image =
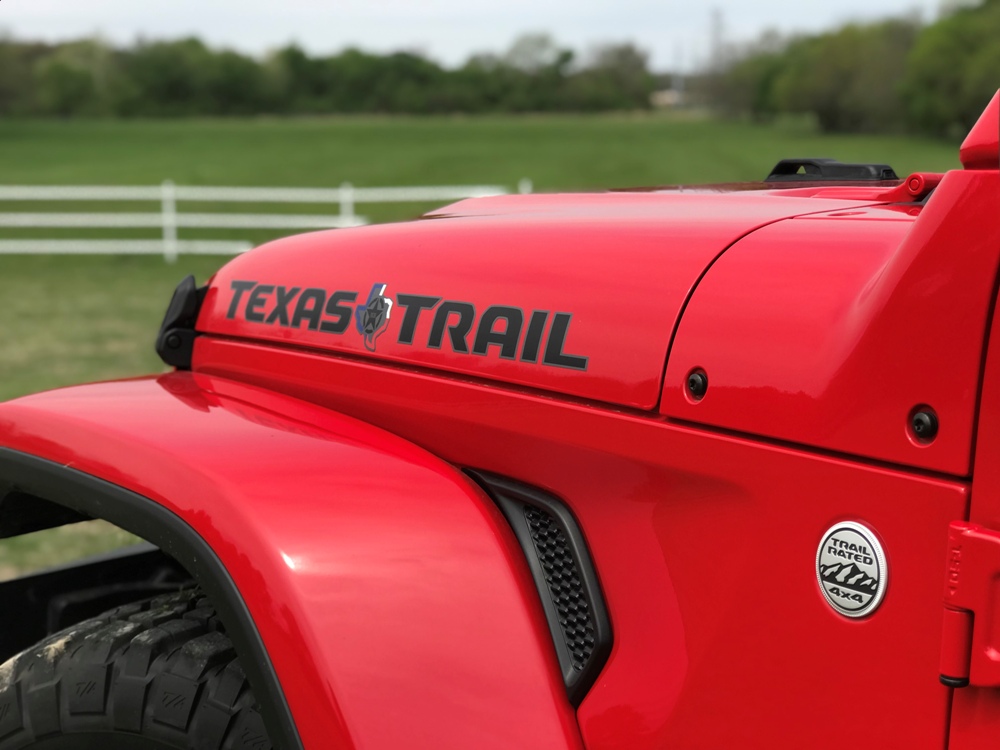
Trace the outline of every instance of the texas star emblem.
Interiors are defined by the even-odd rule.
[[[879,607],[885,594],[888,578],[887,562],[881,544],[872,530],[859,523],[847,521],[832,526],[824,535],[818,549],[816,563],[818,584],[826,600],[835,611],[847,617],[858,618],[871,614]]]
[[[356,323],[358,330],[362,335],[366,349],[373,352],[376,350],[376,342],[378,338],[386,329],[390,318],[393,301],[385,296],[386,284],[377,282],[372,288],[366,303],[357,307]]]

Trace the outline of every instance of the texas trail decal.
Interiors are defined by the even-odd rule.
[[[359,293],[355,290],[292,286],[237,279],[230,282],[232,294],[226,314],[226,319],[341,337],[355,330],[361,337],[366,351],[375,352],[380,338],[392,327],[393,333],[386,341],[433,350],[446,350],[459,355],[495,356],[527,365],[553,367],[583,372],[588,370],[589,357],[566,351],[574,316],[571,312],[548,309],[527,309],[505,304],[476,305],[472,302],[394,290],[393,298],[386,295],[387,284],[380,282],[373,285],[364,303],[358,305]]]
[[[393,301],[385,296],[386,284],[377,282],[372,288],[366,303],[357,307],[356,320],[356,327],[363,337],[365,348],[375,353],[377,338],[386,330],[390,318]]]
[[[872,530],[861,524],[853,522],[843,522],[834,526],[826,532],[819,546],[816,563],[818,583],[827,602],[841,615],[854,618],[866,616],[877,609],[884,596],[888,579],[888,573],[885,555],[880,543]]]

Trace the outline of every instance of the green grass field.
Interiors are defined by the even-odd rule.
[[[501,184],[513,190],[520,178],[531,178],[537,191],[761,180],[780,157],[828,156],[847,161],[888,162],[902,175],[912,171],[939,171],[957,167],[957,144],[898,137],[822,136],[803,121],[766,126],[648,115],[583,116],[542,116],[474,118],[344,118],[165,121],[161,122],[0,121],[0,184],[70,184],[155,185],[168,178],[185,185],[284,186],[336,186],[347,180],[358,186]],[[202,282],[226,259],[184,257],[173,266],[156,257],[0,257],[0,401],[39,390],[86,381],[130,376],[164,369],[153,351],[153,338],[174,286],[188,272]],[[0,545],[0,576],[100,550],[125,538],[103,533],[100,526],[45,533]],[[378,221],[407,219],[432,206],[358,206],[358,212]],[[126,235],[79,231],[8,230],[1,237],[157,236],[153,233]],[[60,210],[157,210],[150,205],[113,206],[53,205]],[[212,236],[266,240],[268,234],[218,232]],[[4,203],[1,211],[35,211],[40,205]],[[316,205],[284,209],[317,212]]]
[[[157,184],[166,177],[183,184],[335,186],[344,181],[366,186],[467,183],[515,185],[518,179],[529,176],[541,191],[761,179],[779,158],[794,156],[829,156],[845,160],[889,162],[900,172],[957,168],[957,145],[903,137],[822,136],[803,120],[768,126],[650,115],[585,116],[538,116],[474,118],[349,118],[218,120],[139,122],[118,121],[0,122],[0,184]]]

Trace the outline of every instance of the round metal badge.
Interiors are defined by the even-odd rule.
[[[870,614],[878,608],[884,596],[888,581],[888,569],[883,548],[872,530],[859,523],[847,521],[836,524],[825,533],[818,549],[816,563],[818,584],[826,600],[839,614],[853,618],[863,617]]]

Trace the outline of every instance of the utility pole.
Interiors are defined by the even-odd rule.
[[[671,89],[677,104],[682,104],[684,99],[685,85],[684,57],[683,52],[683,43],[679,41],[675,41],[673,70],[671,78]]]
[[[710,43],[710,69],[714,72],[718,72],[722,71],[725,65],[726,52],[725,49],[725,25],[723,12],[721,8],[717,7],[713,7],[711,14]]]

